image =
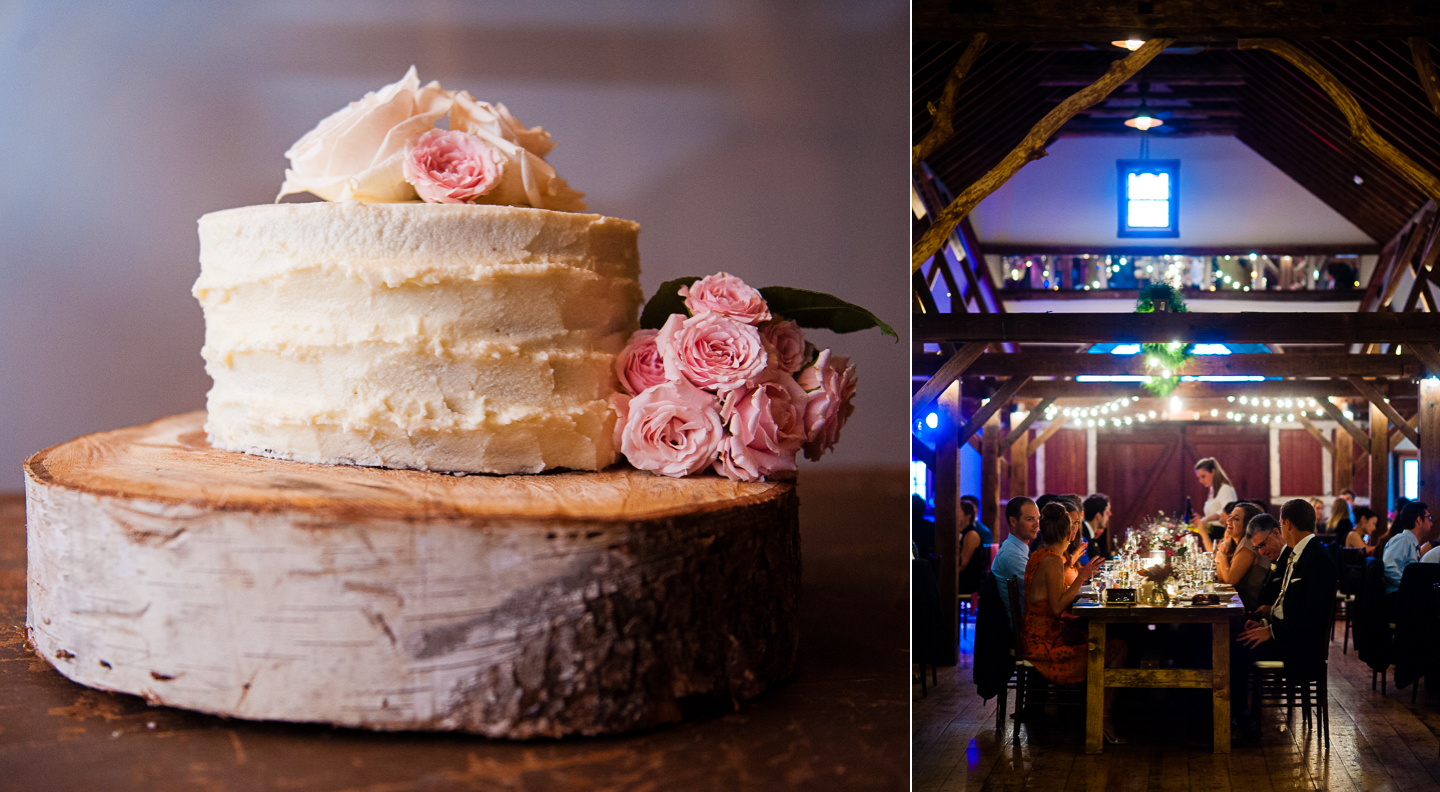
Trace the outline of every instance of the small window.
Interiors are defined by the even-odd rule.
[[[1419,500],[1419,464],[1417,458],[1403,458],[1401,462],[1401,469],[1402,495],[1411,500]]]
[[[1118,190],[1119,204],[1119,237],[1142,238],[1178,238],[1178,160],[1118,160],[1117,164],[1119,180]]]

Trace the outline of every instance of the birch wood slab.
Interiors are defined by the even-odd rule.
[[[616,733],[676,721],[691,702],[747,700],[791,674],[796,660],[799,579],[798,500],[792,483],[737,483],[711,476],[674,481],[627,469],[585,473],[457,477],[425,472],[311,465],[216,451],[206,444],[201,411],[78,439],[40,452],[25,461],[28,557],[27,627],[37,652],[67,677],[86,686],[141,695],[151,702],[246,719],[305,721],[388,730],[459,730],[506,738]]]

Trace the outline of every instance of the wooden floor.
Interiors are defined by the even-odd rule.
[[[975,692],[969,654],[958,667],[938,669],[939,682],[922,698],[919,684],[913,685],[913,787],[914,791],[1031,789],[1042,790],[1141,790],[1145,792],[1249,790],[1440,790],[1440,691],[1431,695],[1422,684],[1416,704],[1411,705],[1411,690],[1371,691],[1371,669],[1359,662],[1353,645],[1342,655],[1338,631],[1330,653],[1330,739],[1328,744],[1295,713],[1294,729],[1285,729],[1285,711],[1265,710],[1260,747],[1236,747],[1230,756],[1213,754],[1206,733],[1210,726],[1204,702],[1186,698],[1192,691],[1124,690],[1116,697],[1116,730],[1129,739],[1128,745],[1106,745],[1103,755],[1085,756],[1082,718],[1050,712],[1036,722],[1019,725],[1018,736],[1007,719],[1005,738],[997,740],[995,729],[996,698],[984,703]]]

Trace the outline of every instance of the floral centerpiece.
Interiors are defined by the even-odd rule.
[[[690,277],[665,282],[642,312],[641,326],[615,361],[615,370],[621,391],[611,398],[617,417],[615,445],[634,467],[667,476],[682,477],[710,469],[735,481],[755,481],[793,473],[799,452],[816,461],[834,447],[852,411],[857,380],[855,366],[829,349],[819,350],[805,338],[802,327],[849,332],[874,327],[899,339],[889,326],[864,309],[825,294],[783,287],[756,289],[735,276],[722,272],[701,278]]]
[[[1173,576],[1176,562],[1184,560],[1195,553],[1197,545],[1192,529],[1186,523],[1159,512],[1155,518],[1146,523],[1132,529],[1128,532],[1124,547],[1125,552],[1138,558],[1148,558],[1162,553],[1165,561],[1143,570],[1142,574],[1157,584],[1163,586],[1170,582]]]

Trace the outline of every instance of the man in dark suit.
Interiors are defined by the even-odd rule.
[[[1244,685],[1250,660],[1277,659],[1284,661],[1286,675],[1293,680],[1312,680],[1327,672],[1328,641],[1338,579],[1338,570],[1332,557],[1314,536],[1317,516],[1313,507],[1302,498],[1288,501],[1281,509],[1281,533],[1291,553],[1283,570],[1280,590],[1268,618],[1248,621],[1238,637],[1240,644],[1248,650],[1240,652],[1243,664],[1238,670],[1240,678],[1232,678],[1238,691]]]

